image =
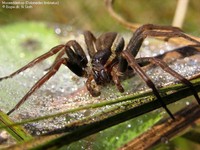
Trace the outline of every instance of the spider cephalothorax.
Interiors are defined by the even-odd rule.
[[[162,69],[170,74],[189,87],[199,104],[200,104],[200,99],[196,91],[191,83],[186,79],[173,70],[165,63],[160,59],[156,57],[148,57],[136,59],[135,58],[144,40],[147,36],[164,37],[168,39],[175,37],[181,37],[194,43],[199,46],[200,42],[188,36],[182,32],[179,28],[168,26],[159,26],[148,24],[146,24],[137,29],[131,38],[129,42],[125,48],[124,40],[118,33],[112,32],[105,33],[96,38],[92,33],[88,31],[84,32],[84,36],[88,54],[90,58],[89,61],[85,52],[79,44],[74,40],[69,41],[65,44],[58,45],[53,48],[48,52],[40,56],[29,63],[20,69],[6,77],[0,78],[0,81],[7,78],[10,78],[24,70],[31,67],[40,62],[53,55],[58,53],[58,54],[54,62],[47,72],[29,91],[18,103],[13,109],[7,113],[10,114],[24,103],[31,94],[41,86],[50,78],[56,73],[62,64],[66,65],[70,70],[78,76],[87,78],[86,85],[88,90],[92,96],[99,96],[101,91],[97,88],[99,84],[100,85],[104,86],[112,81],[116,86],[120,92],[123,92],[124,90],[120,82],[120,78],[127,69],[130,68],[136,72],[146,83],[152,90],[152,91],[163,107],[171,117],[171,118],[175,119],[164,103],[155,85],[145,73],[139,64],[144,63],[153,63],[161,67]]]
[[[118,38],[117,34],[113,32],[108,32],[110,33],[103,34],[97,39],[95,44],[93,44],[97,47],[94,47],[95,51],[95,53],[92,57],[92,62],[91,60],[92,68],[92,72],[94,80],[95,80],[96,84],[101,85],[107,83],[109,83],[111,80],[111,76],[110,71],[115,62],[113,62],[113,59],[116,59],[116,56],[112,57],[114,56],[112,55],[116,53],[116,48],[122,48],[118,50],[122,51],[123,49],[124,42],[123,38],[121,38],[121,41],[119,41],[114,40]],[[108,39],[110,39],[109,44],[106,44]],[[115,47],[114,46],[115,44],[117,46]]]

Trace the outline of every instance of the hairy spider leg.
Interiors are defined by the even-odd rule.
[[[87,88],[87,89],[93,97],[96,97],[100,95],[101,94],[96,83],[91,81],[95,80],[94,79],[92,74],[90,74],[87,79],[85,84]]]
[[[141,46],[141,45],[146,37],[148,36],[157,37],[171,37],[169,38],[176,37],[181,37],[189,41],[196,43],[196,44],[200,44],[200,42],[195,40],[184,34],[180,32],[165,32],[149,31],[144,31],[142,34],[137,37],[134,41],[130,41],[130,42],[127,47],[127,49],[130,49],[133,55],[136,56]]]
[[[176,52],[174,53],[178,53],[178,56],[174,57],[173,57],[173,61],[170,61],[171,64],[174,60],[175,62],[175,59],[181,59],[179,58],[189,57],[193,55],[200,54],[200,45],[187,45],[185,46],[176,48],[170,51],[163,53],[165,54],[155,56],[155,58],[158,58],[164,61],[165,62],[168,60],[166,59],[172,59],[171,57],[169,58],[168,58],[168,54]]]
[[[72,65],[75,69],[74,69],[69,65],[71,71],[75,73],[75,74],[79,76],[83,76],[83,72],[84,72],[82,68],[85,68],[88,62],[86,55],[83,50],[82,48],[77,41],[73,40],[71,40],[67,42],[65,47],[64,50],[59,53],[56,57],[52,65],[53,65],[59,60],[63,57],[66,53],[67,55],[71,61]],[[74,65],[77,64],[75,65],[81,66],[81,68],[79,67],[78,66],[78,70],[77,67]],[[48,67],[50,68],[45,69],[46,71],[50,69],[52,67]]]
[[[70,40],[72,41],[67,42],[65,49],[65,51],[67,55],[68,59],[69,57],[69,62],[67,63],[67,67],[74,73],[78,76],[80,77],[84,77],[87,76],[87,71],[85,69],[87,66],[88,60],[86,56],[86,55],[81,47],[75,40]]]
[[[136,56],[144,40],[147,36],[158,37],[165,37],[170,38],[177,37],[181,37],[187,40],[195,43],[200,45],[200,42],[194,39],[180,31],[179,32],[179,28],[174,27],[162,26],[150,25],[151,27],[150,29],[149,24],[146,25],[144,25],[139,28],[134,32],[132,37],[129,42],[127,46],[127,49],[130,49],[134,57]],[[166,31],[167,29],[167,33]],[[162,31],[163,30],[165,31]]]
[[[106,67],[111,68],[111,69],[110,73],[111,71],[112,80],[116,86],[118,90],[122,93],[124,92],[124,89],[122,85],[121,84],[119,77],[123,75],[123,73],[119,71],[118,66],[118,61],[120,57],[120,55],[124,48],[125,42],[123,38],[118,34],[113,42],[112,46],[111,47],[111,51],[112,53],[110,57],[107,61],[105,65]]]
[[[198,54],[200,54],[200,45],[187,45],[185,46],[176,48],[159,55],[158,55],[153,58],[157,58],[161,60],[165,63],[167,64],[171,64],[178,59],[179,59],[192,56]],[[144,68],[144,70],[148,70],[147,69],[152,67],[156,65],[155,64],[150,62],[151,61],[140,61],[141,58],[137,58],[137,61],[142,68]],[[195,74],[191,76],[190,79],[194,79],[198,77],[199,75],[200,77],[200,74]],[[174,57],[171,57],[171,53],[173,56]],[[175,53],[175,57],[173,54],[173,53]]]
[[[70,41],[65,44],[64,46],[64,50],[63,47],[58,49],[57,47],[56,52],[63,50],[58,54],[57,59],[57,61],[53,63],[54,64],[50,67],[48,72],[34,85],[33,86],[29,91],[17,104],[13,109],[8,112],[8,116],[10,114],[22,105],[33,92],[38,89],[55,74],[58,70],[62,64],[66,65],[69,69],[77,75],[80,76],[84,76],[86,73],[87,72],[83,69],[85,68],[88,61],[85,54],[79,44],[75,41]],[[37,58],[25,66],[26,67],[25,69],[53,55],[52,50],[55,50],[54,47],[51,51]],[[67,58],[62,56],[66,53],[67,54]],[[23,68],[19,71],[23,71],[24,67],[23,66]],[[73,50],[70,48],[71,46],[73,49]],[[53,51],[54,53],[55,55],[55,51]],[[62,52],[64,51],[65,53]]]
[[[179,28],[170,26],[162,26],[150,24],[146,24],[144,25],[143,25],[138,28],[137,29],[133,34],[133,35],[129,42],[127,46],[127,49],[131,49],[132,54],[133,54],[135,58],[136,56],[137,55],[140,48],[143,42],[146,37],[140,35],[144,34],[144,32],[150,31],[154,31],[162,33],[164,30],[165,32],[163,33],[176,32],[174,31],[178,32],[182,32],[183,31]],[[121,72],[125,72],[127,68],[127,61],[122,57],[120,58],[119,59],[119,69]],[[134,46],[134,50],[133,48]]]
[[[90,57],[90,59],[93,57],[96,52],[97,51],[95,46],[96,38],[90,31],[85,31],[84,34],[84,38],[86,45],[88,54]],[[87,80],[85,84],[87,88],[87,89],[90,93],[92,96],[96,97],[100,95],[100,91],[94,88],[98,86],[97,85],[95,82],[92,82],[94,78],[93,79],[93,75],[91,71],[88,75],[88,76]],[[90,64],[89,64],[90,66],[92,65]],[[91,60],[90,61],[91,64]]]
[[[122,37],[120,36],[115,32],[109,32],[102,34],[97,38],[89,31],[85,31],[84,33],[84,37],[85,41],[88,51],[89,55],[91,58],[95,55],[97,51],[105,50],[109,51],[113,49],[117,52],[122,50],[120,48],[124,46],[124,41]],[[115,41],[116,40],[118,41]]]
[[[63,50],[59,52],[51,66],[45,69],[44,71],[46,71],[50,70],[53,65],[61,58],[64,56],[65,52],[65,50]]]
[[[200,104],[200,99],[197,93],[197,92],[191,82],[189,81],[181,75],[179,74],[168,66],[165,62],[160,59],[153,57],[142,57],[144,58],[139,58],[135,60],[139,63],[142,62],[150,62],[154,63],[162,68],[162,69],[178,79],[181,82],[190,88],[190,89],[198,103]]]
[[[62,64],[66,64],[67,62],[66,58],[63,58],[61,59],[54,64],[51,68],[40,80],[36,82],[33,86],[26,94],[15,106],[15,107],[8,112],[7,115],[9,115],[17,109],[26,101],[28,97],[30,97],[33,92],[38,89],[47,81],[56,73]]]
[[[27,69],[34,66],[36,64],[46,59],[51,56],[56,54],[57,53],[62,50],[65,45],[59,45],[54,47],[51,49],[51,50],[44,54],[38,57],[30,62],[29,63],[18,70],[7,76],[0,78],[0,81],[8,78],[12,78],[14,76]]]
[[[66,57],[63,55],[67,54],[67,58],[68,56],[69,60],[71,60],[67,65],[70,70],[78,76],[82,77],[83,76],[84,76],[86,72],[85,73],[84,69],[87,65],[88,61],[86,55],[83,50],[82,48],[77,41],[73,40],[71,40],[67,42],[64,49],[57,55],[52,65],[54,64],[63,57]],[[49,67],[46,71],[50,69],[52,67]]]
[[[166,111],[173,120],[175,120],[174,116],[173,115],[167,107],[163,101],[156,87],[149,77],[145,74],[145,73],[141,68],[134,57],[129,50],[126,50],[122,52],[122,57],[124,57],[127,61],[129,66],[145,81],[149,88],[151,88],[154,94],[157,98],[159,101],[161,105]]]
[[[119,91],[119,92],[123,93],[124,91],[124,89],[122,85],[121,84],[119,77],[123,75],[120,71],[119,73],[118,67],[118,64],[115,64],[112,68],[111,73],[112,79],[114,83]]]
[[[134,32],[133,40],[134,40],[136,39],[138,35],[140,35],[145,31],[149,30],[153,30],[163,32],[163,31],[174,32],[182,32],[182,30],[180,28],[171,26],[163,26],[151,24],[145,24],[141,26]]]
[[[82,67],[86,67],[86,66],[88,62],[86,55],[82,48],[77,41],[73,40],[70,40],[66,45],[73,48],[73,49],[76,54],[78,60],[79,58],[80,64]]]
[[[84,37],[87,49],[89,55],[91,59],[92,58],[96,52],[96,50],[94,46],[95,46],[96,38],[90,31],[85,31],[84,33]]]
[[[122,52],[122,54],[123,58],[120,58],[119,63],[119,70],[121,71],[125,71],[124,67],[125,68],[128,65],[140,75],[146,83],[152,90],[155,95],[159,100],[162,106],[168,113],[173,120],[174,118],[174,117],[168,109],[164,103],[160,95],[153,82],[148,77],[140,67],[136,60],[135,61],[135,56],[137,55],[140,48],[144,40],[147,36],[160,37],[181,37],[185,39],[195,43],[200,44],[200,42],[195,40],[181,32],[180,32],[178,28],[169,28],[165,26],[164,26],[144,25],[136,30],[136,31],[133,35],[128,44],[126,50]],[[163,32],[159,31],[161,30],[165,30]],[[166,29],[169,30],[169,31],[166,32]],[[171,29],[173,31],[169,32]],[[156,31],[153,30],[156,29]]]
[[[118,59],[121,52],[123,51],[125,43],[123,36],[122,38],[118,33],[115,37],[115,38],[112,43],[113,44],[108,46],[110,46],[111,54],[111,55],[107,61],[105,65],[106,68],[108,66],[113,63],[110,63],[114,61],[116,62],[115,60],[116,58]]]

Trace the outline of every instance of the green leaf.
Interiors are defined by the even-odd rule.
[[[4,129],[18,142],[28,141],[29,140],[33,138],[29,133],[25,131],[25,130],[22,126],[16,125],[18,126],[9,126],[15,123],[5,114],[1,111],[0,112],[0,129],[3,126],[7,126],[2,129]]]

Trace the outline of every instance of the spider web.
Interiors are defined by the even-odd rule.
[[[84,85],[85,79],[81,78],[77,78],[69,69],[63,66],[58,72],[55,76],[54,76],[37,91],[26,101],[24,105],[11,116],[13,120],[18,121],[26,119],[33,118],[53,114],[64,111],[83,106],[90,104],[97,103],[111,99],[117,98],[135,92],[144,91],[149,89],[144,83],[137,75],[133,77],[122,82],[126,92],[122,94],[117,91],[116,87],[112,85],[108,85],[107,87],[102,87],[101,92],[101,96],[96,98],[90,96],[86,89]],[[5,111],[5,112],[11,108],[12,108],[40,77],[46,73],[42,70],[45,70],[49,64],[47,61],[32,68],[27,70],[13,78],[0,82],[0,88],[6,91],[7,96],[1,95],[3,101],[1,101],[1,109]],[[90,116],[94,116],[102,112],[108,112],[106,111],[113,108],[111,106],[107,106],[100,109],[84,110],[76,113],[72,113],[67,115],[38,122],[27,124],[26,127],[30,133],[39,135],[39,134],[48,132],[56,129],[65,127],[67,123],[68,124],[72,123],[72,122],[81,120]],[[200,72],[200,63],[199,59],[200,55],[194,55],[196,56],[189,57],[182,59],[178,59],[169,66],[182,75],[186,77],[190,77],[196,73]],[[158,55],[177,47],[177,45],[173,45],[167,42],[163,42],[148,38],[145,40],[140,52],[137,57],[154,56]],[[163,70],[158,67],[151,67],[147,72],[147,73],[156,85],[159,87],[174,83],[176,80],[171,76],[167,73],[163,73]],[[83,44],[83,36],[80,34],[75,34],[76,39]],[[129,38],[130,40],[130,35],[128,34],[125,36],[126,44]],[[107,113],[104,117],[107,117],[112,114]],[[98,118],[94,117],[93,122]],[[12,107],[10,104],[12,101]]]

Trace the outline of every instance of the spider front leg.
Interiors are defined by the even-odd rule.
[[[121,86],[120,78],[118,78],[124,74],[121,72],[119,72],[119,67],[118,69],[119,66],[117,64],[113,66],[111,72],[112,79],[114,83],[117,87],[117,88],[122,94],[124,91],[124,89],[122,85]]]
[[[154,94],[157,98],[159,101],[161,105],[166,111],[173,120],[175,119],[173,115],[170,111],[166,106],[161,97],[156,87],[149,77],[145,74],[145,73],[141,68],[134,57],[129,50],[126,50],[122,52],[122,57],[127,61],[129,66],[145,81],[148,86],[149,87],[151,88]]]
[[[64,58],[62,58],[53,65],[48,73],[47,73],[38,81],[36,83],[26,94],[15,106],[15,107],[8,112],[7,115],[9,115],[21,106],[27,99],[27,98],[31,96],[34,91],[38,89],[47,81],[56,73],[62,64],[66,64],[66,59]]]
[[[98,85],[94,82],[94,78],[92,74],[90,74],[87,80],[85,86],[86,84],[87,89],[93,97],[96,97],[100,95],[101,94],[99,88],[98,90]]]
[[[83,68],[86,68],[86,66],[88,62],[87,58],[82,48],[78,43],[78,42],[74,40],[71,40],[67,42],[64,50],[59,53],[55,59],[53,63],[54,64],[60,59],[64,56],[65,52],[67,55],[68,58],[69,56],[70,63],[69,61],[67,65],[69,69],[77,75],[82,77],[85,72]],[[48,68],[47,67],[46,71],[50,69],[52,67]],[[80,66],[82,67],[79,67]]]
[[[7,113],[9,115],[14,111],[20,107],[30,96],[46,82],[56,73],[62,64],[66,65],[69,69],[77,75],[80,76],[84,76],[86,73],[86,71],[84,70],[88,61],[85,54],[79,44],[75,41],[69,41],[65,46],[64,44],[64,49],[56,49],[57,51],[62,50],[56,59],[56,60],[53,64],[49,69],[49,70],[41,79],[37,81],[21,100],[17,103],[17,105]],[[37,63],[42,60],[45,58],[46,58],[53,54],[51,53],[52,51],[49,52],[39,57],[38,58],[40,58],[39,61],[36,57],[36,59],[32,61]],[[30,63],[21,69],[19,70],[22,70],[31,64],[36,64],[34,63]],[[63,50],[67,55],[67,57],[62,56],[64,55]],[[54,49],[55,48],[51,49],[54,50]]]
[[[88,53],[90,57],[91,60],[92,58],[95,54],[97,51],[95,46],[96,38],[90,31],[85,31],[84,33],[84,37]],[[98,85],[94,82],[94,78],[92,73],[91,71],[88,75],[88,76],[87,80],[85,84],[87,89],[92,96],[95,97],[99,96],[101,94],[98,88]],[[88,65],[92,66],[92,64],[90,64]],[[91,63],[91,61],[89,62]]]
[[[84,33],[84,37],[87,48],[88,53],[91,59],[93,57],[97,50],[96,49],[94,46],[95,46],[96,38],[90,31],[85,31]]]
[[[53,55],[54,55],[63,49],[65,45],[60,45],[53,47],[51,50],[44,54],[38,57],[30,62],[29,63],[18,70],[7,76],[0,78],[0,81],[8,78],[12,78],[14,76],[27,69],[32,67],[38,63],[52,56]]]

